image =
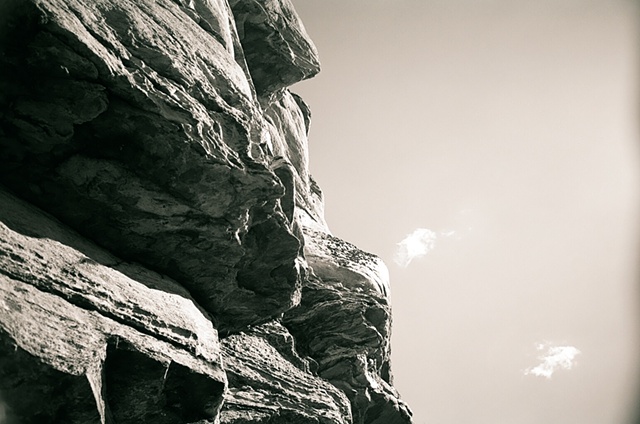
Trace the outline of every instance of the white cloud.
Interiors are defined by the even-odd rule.
[[[398,243],[394,257],[394,261],[399,265],[403,267],[407,267],[413,259],[424,256],[434,248],[437,240],[443,238],[451,238],[456,235],[455,239],[459,240],[461,237],[458,231],[446,229],[438,232],[425,228],[418,228],[406,236],[402,241]]]
[[[398,243],[394,259],[397,264],[403,267],[408,266],[410,262],[414,259],[425,255],[434,248],[437,237],[437,233],[429,229],[422,228],[418,228],[408,235],[400,242]]]
[[[570,370],[573,366],[577,355],[582,353],[576,348],[572,346],[554,346],[544,343],[537,344],[537,351],[547,351],[538,357],[541,362],[536,366],[523,371],[525,375],[534,375],[540,377],[544,377],[548,379],[553,375],[556,370],[561,369]]]

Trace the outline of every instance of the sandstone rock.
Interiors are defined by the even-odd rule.
[[[265,125],[259,103],[255,102],[252,85],[236,58],[242,55],[229,7],[213,2],[193,3],[191,10],[170,1],[85,1],[41,0],[19,4],[24,23],[8,31],[12,46],[2,58],[3,130],[0,152],[5,159],[0,176],[2,182],[109,249],[177,279],[216,318],[221,331],[229,331],[273,317],[291,307],[298,299],[304,265],[300,241],[294,236],[279,204],[284,190],[260,148]],[[264,260],[258,249],[273,251],[274,255]]]
[[[183,288],[171,280],[134,264],[126,263],[94,245],[36,209],[0,191],[0,398],[11,406],[10,415],[19,423],[71,422],[76,423],[104,423],[110,414],[118,423],[153,421],[165,423],[215,417],[222,399],[226,376],[222,368],[221,349],[215,329]]]
[[[302,301],[298,307],[287,312],[284,322],[294,336],[301,352],[318,362],[318,374],[346,393],[352,404],[353,422],[360,424],[402,424],[411,422],[411,411],[399,398],[397,391],[393,388],[390,363],[390,339],[391,313],[388,301],[389,290],[388,271],[380,259],[358,249],[349,243],[332,236],[326,231],[318,231],[305,226],[305,255],[309,263],[311,276],[303,288]]]
[[[286,87],[319,72],[317,53],[288,0],[5,0],[0,3],[0,347],[0,423],[295,423],[357,424],[410,423],[410,413],[391,385],[389,342],[391,320],[386,269],[380,260],[331,235],[324,219],[322,193],[308,171],[309,107]]]
[[[243,333],[226,338],[222,341],[224,362],[229,382],[229,393],[226,397],[221,416],[221,423],[227,424],[263,423],[282,424],[296,423],[303,424],[346,424],[352,422],[349,403],[344,393],[322,379],[310,374],[306,361],[298,356],[294,349],[293,339],[286,329],[277,323],[273,322]]]
[[[309,39],[303,26],[289,0],[230,0],[231,5],[248,66],[257,91],[260,96],[264,96],[291,85],[297,82],[315,75],[321,70],[317,52],[314,45]]]
[[[317,223],[317,228],[328,231],[324,216],[324,203],[321,191],[313,179],[309,172],[308,132],[310,115],[309,108],[300,97],[289,91],[285,90],[273,96],[270,106],[265,109],[268,133],[266,150],[275,157],[280,169],[291,168],[289,174],[293,187],[287,191],[297,210],[306,212],[295,217],[297,221],[305,221],[305,225],[310,226],[309,218]],[[282,182],[282,176],[276,171]],[[284,199],[288,197],[286,193]]]

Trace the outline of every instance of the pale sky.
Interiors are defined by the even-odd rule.
[[[323,70],[316,78],[293,87],[311,107],[310,155],[311,171],[326,195],[326,218],[333,233],[383,258],[390,270],[394,324],[392,344],[395,385],[412,408],[416,424],[626,424],[640,397],[639,283],[640,145],[638,134],[638,16],[630,0],[544,0],[533,2],[506,0],[292,0],[319,51]]]

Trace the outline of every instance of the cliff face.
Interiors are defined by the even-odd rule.
[[[308,172],[307,136],[310,117],[308,105],[286,87],[319,72],[318,56],[289,0],[4,0],[0,10],[0,423],[411,423],[410,412],[393,388],[390,373],[388,277],[382,261],[331,235],[323,220],[322,194]]]

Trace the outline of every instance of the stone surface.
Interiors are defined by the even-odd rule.
[[[351,400],[354,424],[399,424],[411,422],[411,413],[408,407],[402,402],[392,384],[390,357],[391,312],[388,300],[389,290],[388,272],[381,260],[326,232],[304,226],[305,242],[305,254],[310,267],[310,277],[303,288],[302,301],[298,307],[286,312],[284,323],[294,336],[300,352],[316,360],[318,374],[342,390]]]
[[[10,406],[9,416],[18,423],[75,422],[80,423],[103,422],[110,413],[117,422],[174,422],[178,419],[215,417],[226,385],[226,375],[222,369],[221,348],[216,330],[184,289],[173,281],[134,264],[124,262],[84,239],[52,218],[5,192],[0,190],[0,382],[0,395]]]
[[[247,63],[258,94],[264,96],[291,85],[296,82],[316,75],[320,70],[320,65],[315,46],[310,41],[302,24],[289,0],[231,0],[230,2]]]
[[[226,424],[262,423],[279,424],[344,424],[352,422],[349,403],[343,392],[322,379],[309,373],[308,362],[299,357],[294,349],[293,338],[284,327],[277,323],[272,322],[240,334],[231,336],[222,341],[223,356],[229,382],[229,392],[226,397],[221,416],[221,423]],[[267,368],[270,372],[264,373]]]
[[[33,7],[30,2],[16,2],[26,24],[8,28],[6,53],[2,56],[2,140],[0,153],[5,159],[0,176],[0,181],[104,246],[179,280],[216,319],[223,332],[272,317],[291,307],[298,298],[304,264],[299,240],[292,234],[279,202],[284,190],[262,149],[265,121],[250,80],[236,58],[241,48],[228,8],[205,2],[191,10],[168,0],[119,1],[40,0]],[[263,260],[261,249],[275,252],[273,256]]]
[[[388,276],[382,261],[331,235],[324,219],[322,192],[309,173],[308,137],[311,109],[287,87],[320,71],[317,54],[289,0],[3,0],[0,11],[0,423],[253,423],[356,424],[410,423],[410,412],[392,387],[389,358],[390,317]]]

